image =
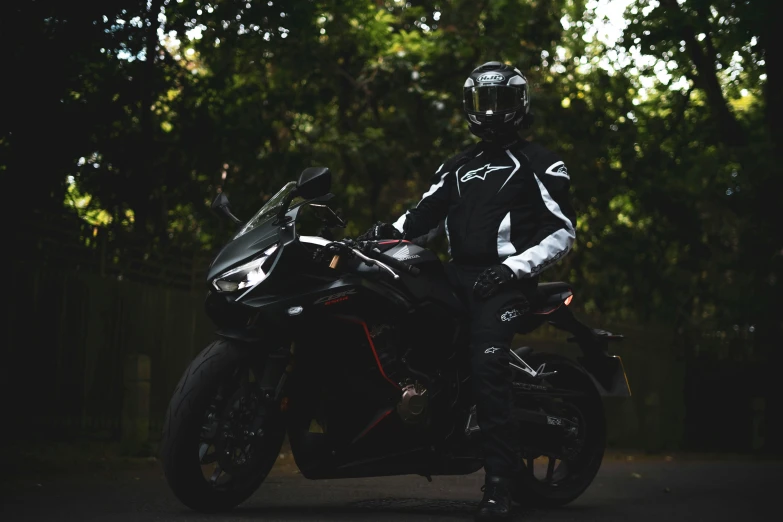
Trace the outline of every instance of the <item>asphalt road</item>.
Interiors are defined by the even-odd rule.
[[[262,520],[267,521],[445,521],[472,520],[472,510],[480,495],[481,473],[465,477],[434,477],[431,484],[421,477],[414,476],[374,479],[308,481],[287,467],[278,468],[252,498],[229,514],[207,515],[192,512],[183,507],[168,490],[158,465],[153,462],[144,469],[51,475],[47,478],[35,477],[4,483],[2,487],[2,521],[209,521],[213,522]],[[579,499],[567,507],[552,510],[515,508],[515,520],[559,522],[564,521],[729,521],[766,520],[779,510],[778,497],[783,481],[783,462],[763,462],[743,460],[645,459],[607,461],[590,489]]]

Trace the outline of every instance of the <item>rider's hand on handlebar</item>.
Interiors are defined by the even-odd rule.
[[[358,237],[357,240],[362,241],[371,241],[383,239],[402,239],[404,235],[400,233],[398,229],[391,224],[385,223],[379,221],[366,232]]]

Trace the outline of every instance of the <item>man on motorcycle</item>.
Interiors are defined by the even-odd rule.
[[[436,172],[432,185],[415,208],[408,211],[393,224],[377,223],[361,239],[415,239],[429,234],[444,221],[452,260],[447,266],[450,280],[468,307],[471,319],[471,360],[473,389],[481,432],[486,474],[484,494],[476,515],[477,520],[496,520],[510,518],[510,481],[518,470],[516,436],[511,417],[512,391],[508,352],[520,318],[530,312],[540,272],[561,258],[572,248],[575,238],[575,213],[569,201],[569,174],[561,158],[538,144],[520,138],[518,130],[532,123],[527,79],[518,69],[500,62],[488,62],[472,71],[465,83],[463,92],[464,112],[469,128],[481,141],[444,162]]]

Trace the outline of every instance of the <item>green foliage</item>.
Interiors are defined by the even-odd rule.
[[[775,2],[712,0],[637,1],[626,14],[628,27],[619,43],[608,47],[590,37],[594,3],[581,0],[411,1],[330,0],[250,2],[233,0],[126,1],[74,3],[42,1],[4,5],[1,30],[14,69],[24,81],[12,83],[14,110],[2,119],[0,170],[12,175],[37,209],[48,213],[77,193],[86,215],[103,217],[117,233],[149,249],[207,249],[217,247],[227,235],[207,208],[217,191],[226,190],[238,215],[249,216],[277,189],[309,165],[328,165],[335,174],[335,191],[352,235],[361,232],[374,220],[392,218],[417,201],[439,163],[472,141],[461,116],[461,86],[469,70],[495,58],[513,63],[528,73],[537,120],[532,136],[565,156],[572,176],[573,196],[579,217],[577,249],[547,276],[572,280],[587,311],[620,318],[664,321],[683,331],[706,329],[723,332],[753,328],[773,338],[781,319],[770,311],[781,276],[781,236],[777,211],[781,206],[780,60],[772,44]]]

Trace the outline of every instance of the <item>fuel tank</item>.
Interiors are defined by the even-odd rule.
[[[431,251],[414,244],[407,241],[395,241],[383,242],[379,243],[379,249],[387,255],[391,256],[398,260],[417,267],[424,270],[434,266],[441,267],[442,263],[436,254]]]

